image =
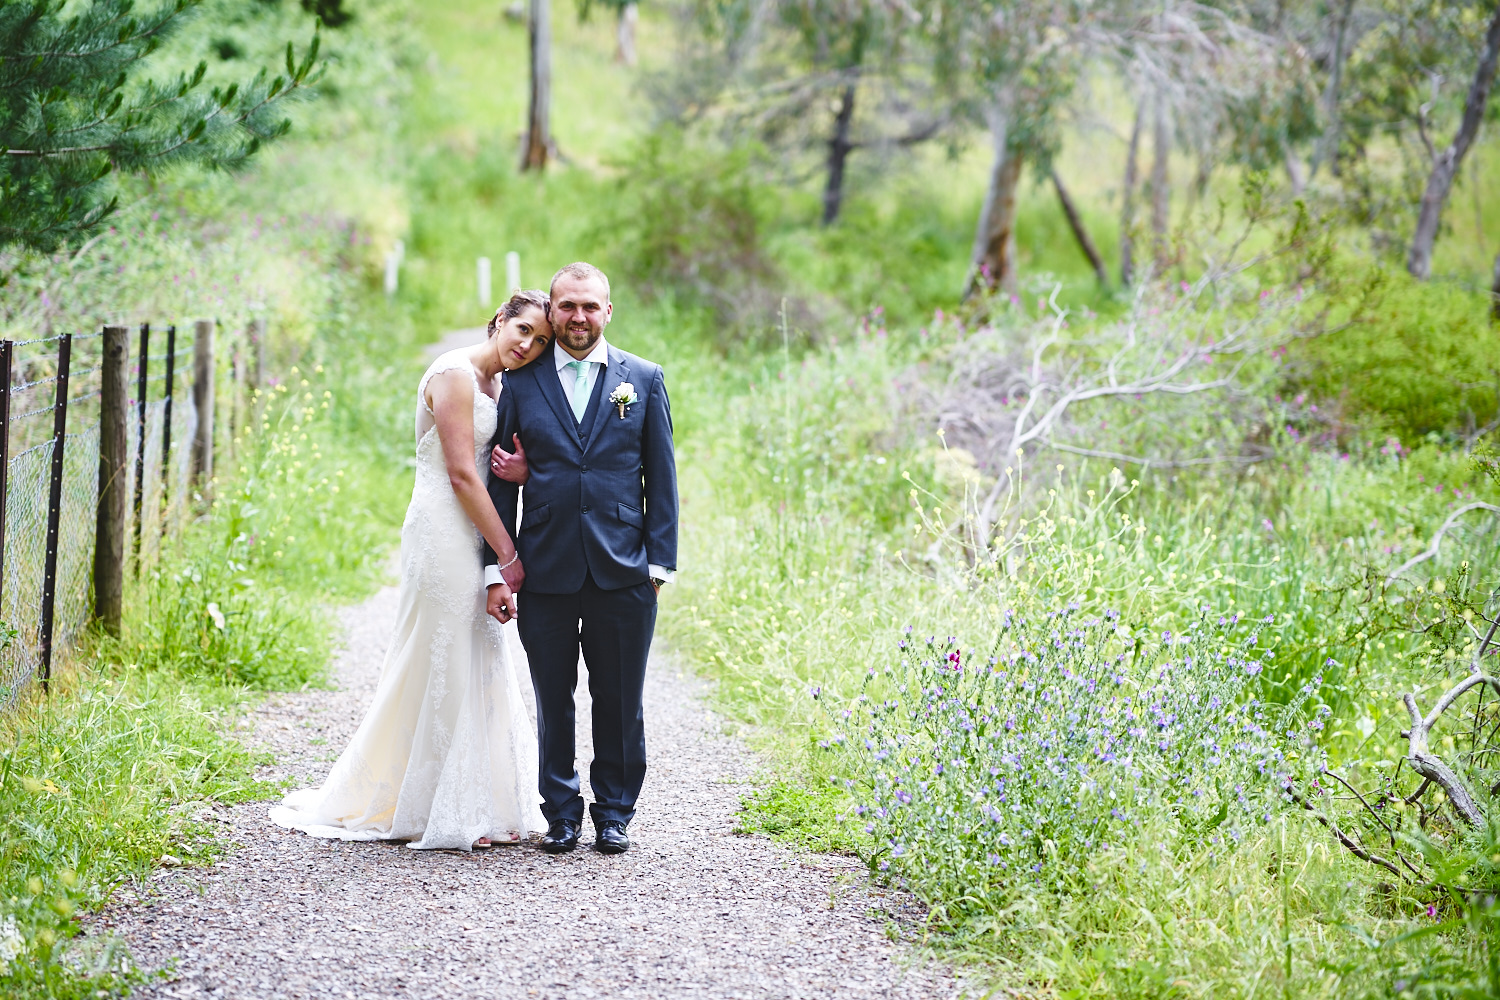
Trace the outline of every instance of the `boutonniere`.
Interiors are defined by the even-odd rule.
[[[621,419],[625,417],[626,407],[635,403],[638,398],[632,384],[628,382],[621,382],[610,394],[609,401],[616,405]]]

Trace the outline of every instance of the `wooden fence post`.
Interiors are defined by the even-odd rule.
[[[235,336],[232,356],[233,389],[229,417],[231,425],[227,436],[231,444],[233,457],[237,458],[240,453],[239,443],[245,432],[247,408],[246,401],[251,349],[252,327],[247,324],[243,331]]]
[[[11,380],[13,364],[13,342],[4,339],[0,344],[0,388],[0,616],[4,613],[3,597],[4,591],[4,561],[7,515],[9,451],[9,428],[11,397]]]
[[[174,325],[168,325],[164,394],[163,428],[161,458],[161,505],[160,514],[162,535],[166,533],[167,521],[166,516],[169,509],[172,488],[171,437],[173,410],[175,363],[175,348],[176,330]]]
[[[127,369],[129,330],[126,326],[105,326],[103,331],[98,478],[94,564],[94,615],[108,633],[118,634],[122,615],[126,522],[129,403]]]
[[[136,457],[134,468],[133,529],[133,552],[135,572],[139,575],[142,532],[147,418],[148,371],[150,337],[150,323],[141,323],[140,329],[136,394],[137,398]]]
[[[253,356],[253,363],[251,381],[251,387],[252,391],[261,387],[264,383],[266,371],[266,337],[267,323],[264,317],[253,319],[250,325],[250,333],[252,341],[251,349]]]
[[[192,477],[205,496],[209,491],[213,474],[214,421],[215,409],[214,378],[215,374],[214,344],[215,320],[195,320],[193,401],[197,416],[197,427],[192,450]]]
[[[51,459],[40,628],[41,680],[44,692],[49,690],[53,637],[57,571],[64,464],[72,334],[64,334],[60,341],[56,380],[53,445]]]

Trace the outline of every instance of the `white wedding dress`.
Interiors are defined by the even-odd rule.
[[[474,458],[482,478],[487,474],[488,444],[496,429],[495,402],[480,390],[476,372],[460,350],[442,356],[425,372],[418,389],[415,487],[402,529],[399,612],[372,706],[321,787],[292,792],[269,815],[276,824],[320,837],[349,840],[402,839],[415,849],[468,849],[481,838],[503,841],[547,828],[539,809],[537,749],[534,727],[522,697],[507,631],[486,614],[479,532],[463,510],[449,482],[434,417],[424,400],[427,383],[437,373],[462,368],[474,379]]]

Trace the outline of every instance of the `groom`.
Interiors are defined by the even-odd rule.
[[[550,825],[541,847],[552,854],[572,851],[577,845],[584,808],[575,761],[574,696],[580,647],[587,667],[593,704],[592,818],[599,852],[618,855],[630,847],[627,831],[646,772],[642,694],[660,587],[671,578],[676,566],[678,500],[669,404],[661,367],[608,345],[602,335],[612,316],[608,278],[589,263],[573,263],[556,272],[551,285],[552,349],[530,365],[506,374],[498,405],[497,442],[510,443],[518,437],[530,470],[519,532],[516,528],[518,485],[492,475],[489,493],[515,543],[525,574],[517,627],[528,656],[537,703],[542,810]],[[499,611],[499,582],[519,583],[485,546],[485,574],[491,613]]]

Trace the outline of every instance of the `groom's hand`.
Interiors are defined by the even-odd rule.
[[[499,444],[492,449],[491,470],[500,479],[520,485],[525,485],[529,478],[529,470],[524,449],[521,444],[518,434],[513,434],[514,453],[506,453]]]
[[[515,594],[508,585],[502,583],[492,585],[487,588],[487,613],[493,617],[503,625],[518,616],[518,609]]]
[[[525,577],[525,572],[523,564],[517,557],[510,565],[500,570],[502,578],[511,591],[518,593],[522,588]]]

